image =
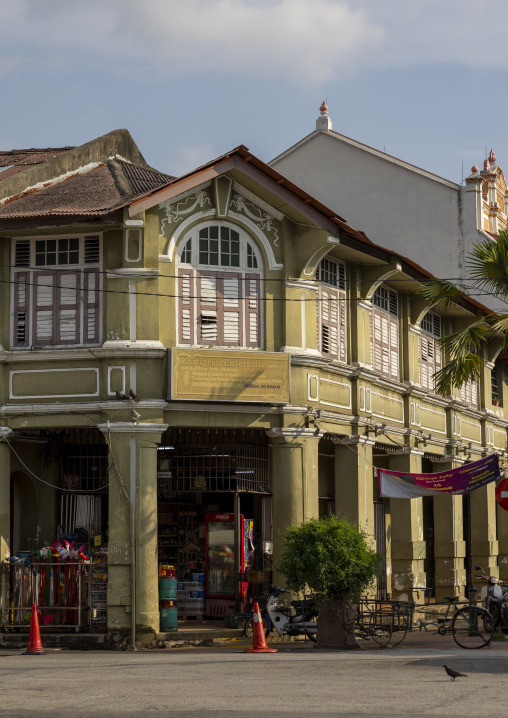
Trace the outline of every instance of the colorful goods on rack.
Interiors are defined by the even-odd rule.
[[[205,612],[205,573],[192,573],[192,581],[182,581],[178,583],[178,587],[177,598],[180,615],[185,616],[190,615],[202,617]]]

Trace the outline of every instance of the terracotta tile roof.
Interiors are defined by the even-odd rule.
[[[64,147],[62,148],[53,148],[39,149],[33,148],[20,150],[0,151],[0,167],[22,166],[24,167],[42,163],[52,158],[73,148],[74,147]],[[2,174],[0,178],[3,179]]]
[[[15,196],[0,202],[0,219],[19,219],[23,218],[74,215],[86,216],[107,214],[135,197],[168,183],[172,178],[153,169],[139,166],[117,160],[106,160],[105,162],[90,168],[81,168],[63,178],[50,178],[41,186],[29,188]],[[3,172],[9,172],[19,168],[12,168]]]

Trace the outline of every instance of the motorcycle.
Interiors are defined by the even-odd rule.
[[[499,625],[503,627],[508,627],[508,586],[506,582],[496,577],[485,575],[481,566],[477,565],[474,569],[483,573],[475,576],[487,584],[481,588],[481,600],[482,606],[488,610],[492,618],[495,628]]]
[[[282,593],[286,593],[285,589],[271,585],[266,607],[262,609],[261,615],[265,638],[274,630],[281,636],[295,636],[304,635],[313,642],[317,642],[317,631],[318,611],[312,600],[299,600],[291,601],[291,606],[294,611],[279,603],[278,598]],[[253,627],[253,616],[247,620],[244,629],[245,637],[252,639]]]

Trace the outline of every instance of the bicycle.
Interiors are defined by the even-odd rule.
[[[427,603],[418,604],[414,601],[406,603],[408,620],[407,631],[412,631],[417,627],[421,630],[427,630],[431,626],[436,629],[436,633],[443,636],[451,632],[456,644],[463,648],[481,648],[490,644],[495,627],[490,613],[484,608],[477,605],[475,597],[476,589],[470,589],[470,601],[459,603],[459,597],[443,597],[447,603],[434,604],[432,608],[427,597]],[[426,618],[419,617],[416,626],[414,618],[416,613],[422,613],[422,608]],[[410,591],[419,590],[429,590],[422,587],[413,587]],[[445,613],[437,609],[446,605]],[[391,645],[400,644],[400,640]]]

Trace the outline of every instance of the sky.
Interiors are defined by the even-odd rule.
[[[149,165],[178,176],[242,144],[266,163],[314,130],[322,100],[327,99],[334,130],[458,183],[474,164],[481,166],[491,147],[508,176],[508,142],[506,138],[508,49],[505,34],[508,17],[508,4],[487,0],[229,0],[0,0],[0,83],[3,99],[0,117],[0,150],[78,145],[118,128],[128,128]]]

